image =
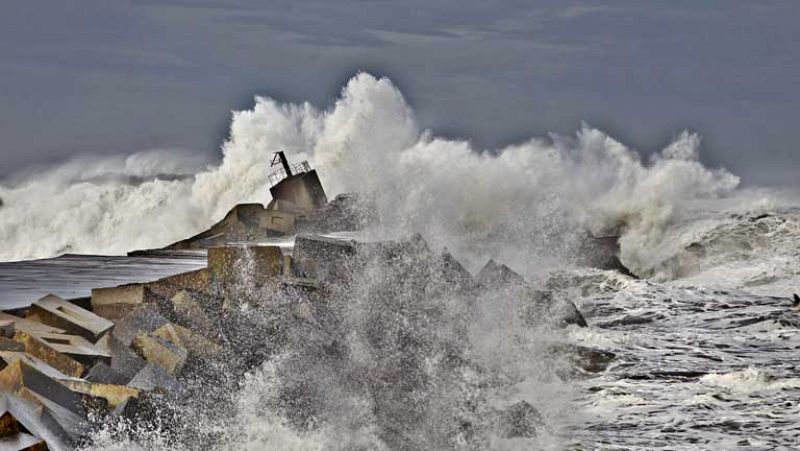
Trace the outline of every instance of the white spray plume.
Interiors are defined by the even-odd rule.
[[[257,97],[253,109],[233,113],[229,139],[223,144],[221,164],[204,168],[196,156],[161,152],[140,153],[125,159],[111,158],[75,161],[0,187],[0,196],[5,204],[0,210],[0,261],[53,256],[63,252],[120,254],[132,249],[162,246],[199,232],[223,216],[236,202],[268,202],[267,168],[272,152],[284,149],[293,160],[309,159],[318,170],[329,196],[346,191],[377,192],[383,226],[397,233],[421,232],[435,244],[450,246],[459,255],[474,263],[492,256],[523,270],[531,269],[531,254],[560,254],[553,237],[568,245],[569,237],[583,230],[599,233],[622,231],[623,258],[634,266],[644,261],[646,252],[659,238],[663,228],[686,203],[726,195],[734,191],[739,179],[726,171],[706,168],[698,161],[699,136],[685,132],[649,162],[642,162],[638,154],[604,133],[585,125],[573,136],[550,135],[546,140],[536,138],[492,152],[475,149],[466,141],[443,139],[420,129],[401,93],[389,80],[362,73],[352,77],[333,106],[323,111],[309,104],[282,104],[269,98]]]

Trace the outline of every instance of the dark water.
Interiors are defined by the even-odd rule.
[[[108,287],[133,282],[144,282],[201,268],[206,266],[205,252],[201,252],[193,255],[133,257],[113,256],[64,255],[56,258],[16,262],[0,262],[0,309],[10,309],[24,307],[45,295],[51,293],[67,298],[83,297],[89,296],[92,288]]]
[[[725,291],[675,283],[663,284],[632,280],[606,274],[574,282],[590,292],[579,301],[591,326],[587,329],[569,331],[571,338],[581,344],[614,352],[618,359],[603,375],[580,381],[576,403],[581,414],[571,426],[573,449],[647,450],[652,449],[792,450],[800,448],[800,328],[800,315],[793,312],[788,298],[755,295],[741,291]]]

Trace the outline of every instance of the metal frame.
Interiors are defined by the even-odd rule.
[[[271,187],[288,177],[287,176],[286,171],[282,168],[280,168],[269,174],[268,179]],[[297,163],[290,166],[293,175],[309,172],[311,168],[307,160]]]

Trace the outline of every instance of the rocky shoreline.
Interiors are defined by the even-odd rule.
[[[365,337],[379,363],[357,374],[340,375],[377,403],[378,417],[391,424],[394,414],[413,422],[430,414],[400,386],[415,380],[414,391],[426,386],[425,379],[459,379],[466,370],[476,373],[478,381],[491,385],[497,374],[470,361],[463,337],[477,306],[498,295],[516,300],[520,323],[531,326],[587,325],[572,301],[550,298],[532,289],[522,277],[501,264],[491,261],[474,277],[446,251],[434,253],[420,235],[393,242],[363,242],[300,234],[290,256],[276,246],[228,245],[208,248],[208,267],[155,281],[93,290],[90,299],[65,300],[51,294],[33,303],[30,308],[0,314],[0,383],[4,408],[0,443],[15,444],[13,449],[73,449],[89,443],[93,432],[117,421],[135,422],[138,427],[168,429],[176,441],[191,446],[223,439],[203,427],[197,429],[184,415],[201,410],[222,412],[232,408],[229,395],[248,372],[289,351],[306,373],[310,361],[336,369],[350,366],[349,309],[364,308],[373,326]],[[449,418],[462,426],[441,442],[478,436],[476,429],[497,427],[509,436],[530,436],[543,426],[534,406],[523,402],[498,410],[477,413],[483,407],[469,403],[444,409],[448,416],[462,411],[464,418]],[[308,430],[325,421],[318,389],[299,383],[267,402],[299,430]],[[578,357],[577,370],[595,371],[612,357],[574,349],[567,351]],[[398,430],[386,433],[383,441],[401,443],[410,440],[408,433]],[[356,296],[371,298],[372,306],[348,305]],[[433,354],[438,359],[434,377],[424,365]]]
[[[513,399],[502,405],[489,401],[489,393],[509,388],[520,377],[507,362],[499,365],[492,349],[481,351],[484,333],[509,340],[501,349],[521,347],[566,379],[603,370],[615,356],[551,339],[552,332],[567,326],[587,327],[586,320],[571,300],[534,289],[524,278],[501,263],[490,261],[474,276],[446,250],[434,251],[420,234],[393,241],[369,241],[313,234],[359,230],[378,220],[369,197],[341,194],[329,203],[315,171],[305,162],[293,166],[278,152],[283,169],[270,177],[272,200],[266,208],[258,204],[239,204],[208,230],[160,250],[132,252],[131,256],[206,254],[207,267],[151,281],[92,289],[90,298],[63,299],[50,293],[26,308],[0,313],[0,447],[17,450],[67,450],[91,446],[99,434],[136,442],[136,433],[164,435],[168,444],[188,449],[217,449],[243,431],[237,419],[236,392],[255,373],[268,368],[275,383],[258,401],[257,408],[277,417],[295,432],[308,433],[324,428],[336,430],[343,439],[357,441],[344,449],[366,449],[356,438],[366,434],[390,449],[485,449],[493,438],[531,438],[550,429],[537,407],[524,399]],[[624,270],[616,256],[616,238],[588,239],[583,264]],[[266,244],[270,238],[295,236],[291,247]],[[530,331],[540,331],[532,347]]]

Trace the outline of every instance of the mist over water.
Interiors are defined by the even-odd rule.
[[[329,196],[350,191],[377,193],[384,231],[396,234],[420,232],[435,244],[447,246],[472,268],[495,256],[524,272],[536,271],[531,254],[549,262],[569,255],[573,244],[588,230],[597,234],[623,234],[623,258],[631,267],[646,266],[648,249],[658,244],[667,224],[682,214],[695,201],[735,195],[739,179],[723,169],[706,168],[698,160],[700,137],[685,131],[649,161],[603,132],[585,125],[572,136],[552,135],[493,150],[473,149],[469,142],[437,138],[433,132],[419,129],[412,111],[391,81],[362,73],[349,81],[336,102],[323,110],[309,104],[285,104],[259,96],[252,110],[233,112],[229,138],[222,146],[222,162],[211,166],[189,153],[149,151],[123,158],[87,158],[23,177],[0,187],[0,234],[5,244],[0,251],[0,260],[15,260],[47,257],[66,252],[120,254],[133,249],[159,247],[199,232],[222,217],[237,202],[268,202],[267,176],[272,152],[284,149],[293,161],[308,159],[318,170]]]

